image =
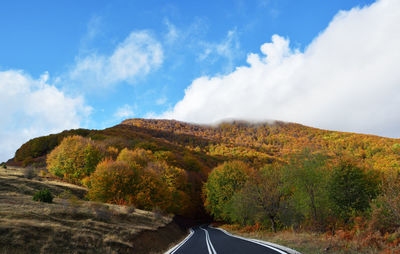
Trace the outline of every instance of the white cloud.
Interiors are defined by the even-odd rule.
[[[272,41],[261,46],[261,54],[249,54],[247,61],[250,66],[240,66],[228,75],[211,77],[199,77],[186,89],[184,98],[176,104],[172,110],[163,114],[162,117],[202,123],[210,123],[228,118],[254,119],[263,120],[269,119],[297,122],[321,128],[368,133],[394,137],[400,137],[400,49],[400,0],[381,0],[369,6],[339,12],[326,29],[317,36],[303,53],[289,48],[289,40],[276,35],[272,36]]]
[[[174,24],[173,24],[167,19],[166,18],[164,22],[168,30],[168,31],[165,35],[165,39],[167,43],[171,44],[173,43],[179,38],[180,34],[180,33]]]
[[[72,128],[78,128],[85,117],[90,114],[91,108],[85,105],[83,99],[80,97],[73,98],[66,95],[55,87],[46,83],[50,77],[46,71],[37,81],[21,71],[8,70],[0,72],[0,138],[1,142],[0,151],[0,162],[11,158],[18,147],[31,138]]]
[[[126,104],[126,105],[123,106],[118,108],[114,115],[118,120],[123,119],[130,118],[134,117],[135,114],[131,106],[130,106]]]
[[[167,101],[168,100],[166,96],[164,94],[163,96],[157,99],[156,102],[157,105],[164,105]]]
[[[233,62],[239,51],[240,45],[238,37],[236,30],[230,30],[222,41],[218,43],[205,42],[205,41],[200,42],[200,47],[202,48],[202,52],[198,56],[198,60],[202,61],[207,60],[214,62],[220,57],[226,58],[227,62],[227,69],[232,70],[233,66]]]
[[[78,57],[75,65],[69,74],[69,79],[73,82],[78,82],[86,85],[97,86],[107,86],[121,82],[133,83],[139,77],[143,77],[153,70],[157,69],[163,63],[163,50],[161,45],[148,31],[141,31],[137,32],[132,32],[123,42],[118,45],[110,55],[101,55],[94,53],[90,55],[82,57]]]

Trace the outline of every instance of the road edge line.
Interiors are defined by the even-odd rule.
[[[247,238],[235,235],[230,233],[223,229],[219,228],[211,227],[213,228],[221,231],[229,236],[244,240],[258,244],[262,246],[267,247],[284,254],[288,253],[291,254],[301,254],[301,253],[297,251],[290,248],[273,243],[264,241],[263,240]]]
[[[189,230],[190,233],[186,236],[186,238],[170,249],[163,254],[172,254],[174,253],[183,245],[193,236],[194,232],[194,231],[191,227]]]

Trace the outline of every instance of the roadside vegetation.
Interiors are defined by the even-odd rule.
[[[400,225],[399,221],[400,209],[400,180],[399,173],[383,173],[375,170],[369,166],[344,155],[334,157],[320,152],[314,152],[307,149],[288,157],[287,163],[277,164],[268,164],[259,168],[255,168],[234,162],[227,162],[213,170],[204,186],[205,207],[216,219],[234,225],[226,228],[241,233],[258,233],[252,236],[275,240],[278,235],[284,238],[289,234],[299,234],[299,240],[286,244],[298,250],[303,250],[307,253],[320,253],[318,247],[323,247],[326,252],[339,253],[343,250],[349,251],[344,253],[376,253],[382,251],[393,253],[400,250]],[[325,239],[321,245],[307,248],[301,244],[301,237],[309,238],[311,232],[318,238]],[[268,232],[278,233],[276,235],[268,234]],[[310,252],[313,247],[316,252]]]

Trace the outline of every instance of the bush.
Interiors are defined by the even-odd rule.
[[[6,162],[5,164],[4,162],[0,164],[3,169],[7,169],[7,167]]]
[[[121,210],[122,210],[123,213],[130,214],[134,212],[135,212],[135,206],[131,205],[127,205],[123,206]]]
[[[35,171],[32,167],[28,167],[24,169],[23,173],[25,178],[29,179],[33,179],[36,175]]]
[[[33,197],[33,200],[36,201],[50,203],[52,203],[53,199],[53,195],[51,193],[48,189],[44,189],[35,193]]]
[[[92,203],[90,206],[95,214],[97,219],[104,222],[109,222],[111,219],[113,215],[108,206],[104,205],[100,203]]]
[[[383,233],[388,232],[394,232],[399,231],[400,227],[400,172],[395,172],[386,176],[383,182],[382,188],[382,192],[372,203],[372,214],[370,224],[373,230],[378,230]]]

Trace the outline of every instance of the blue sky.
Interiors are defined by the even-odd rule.
[[[9,94],[3,101],[10,100],[9,104],[2,103],[0,138],[12,148],[0,152],[0,160],[8,157],[17,146],[28,138],[70,128],[82,127],[91,128],[105,128],[118,123],[125,118],[136,117],[150,117],[173,118],[194,122],[212,122],[231,117],[259,120],[274,119],[298,122],[324,128],[369,133],[387,136],[397,136],[391,129],[373,125],[363,129],[357,125],[347,124],[345,120],[353,117],[347,115],[342,126],[322,121],[309,121],[314,116],[299,118],[286,114],[278,115],[283,110],[280,105],[272,114],[261,111],[260,115],[251,115],[255,107],[243,112],[236,111],[228,114],[226,109],[221,108],[221,113],[211,117],[197,117],[198,111],[213,112],[218,106],[208,109],[202,105],[209,104],[207,92],[199,90],[198,86],[205,87],[216,78],[220,88],[228,77],[236,75],[238,68],[255,69],[248,56],[255,52],[262,59],[266,53],[273,55],[275,51],[259,49],[263,45],[269,45],[273,48],[288,44],[284,59],[300,54],[307,55],[308,48],[325,48],[318,45],[330,32],[340,30],[340,22],[359,24],[355,19],[364,13],[372,23],[377,16],[369,13],[386,3],[396,10],[398,6],[394,0],[382,0],[374,7],[372,0],[340,0],[331,1],[309,0],[197,1],[87,1],[2,1],[0,12],[0,87]],[[220,92],[217,97],[226,102],[226,107],[235,103],[229,93]],[[245,77],[237,91],[246,90],[246,80],[252,77]],[[31,103],[24,106],[17,106],[20,97]],[[343,9],[347,13],[344,22],[337,18]],[[339,46],[347,41],[339,41],[332,46],[332,50]],[[199,102],[187,99],[192,97],[199,98],[206,96]],[[23,96],[11,98],[24,89]],[[266,93],[278,96],[271,90],[261,90]],[[388,26],[395,23],[390,19],[384,25]],[[195,85],[203,80],[209,83],[202,85]],[[39,103],[53,109],[49,112]],[[355,29],[362,32],[364,28],[360,25]],[[183,105],[187,111],[183,112],[178,106]],[[272,35],[280,36],[274,42]],[[16,138],[11,142],[10,134]],[[262,109],[263,103],[256,106]],[[264,84],[265,79],[257,81]],[[246,108],[246,101],[241,108]],[[398,60],[396,55],[392,62]]]

